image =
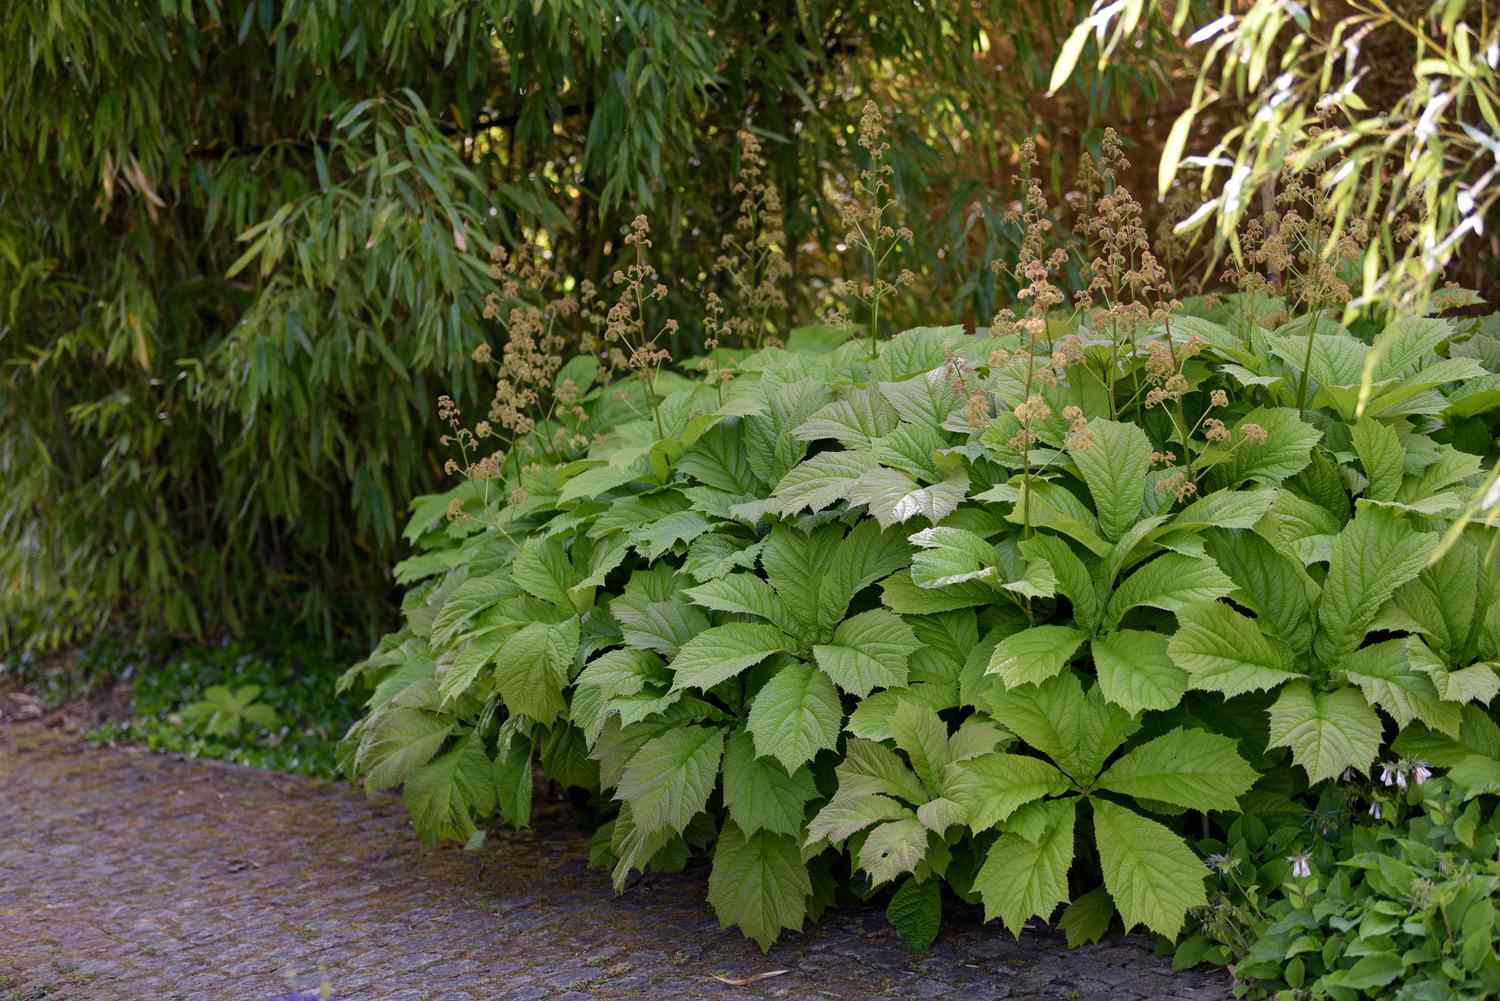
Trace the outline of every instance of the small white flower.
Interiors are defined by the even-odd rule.
[[[1421,785],[1432,776],[1432,772],[1429,766],[1424,762],[1419,760],[1412,763],[1411,769],[1412,779],[1416,784]]]
[[[1292,864],[1291,872],[1294,878],[1309,878],[1312,874],[1309,855],[1305,852],[1299,852],[1286,859]]]
[[[1382,809],[1381,804],[1377,802],[1372,802],[1368,811],[1370,816],[1378,821],[1382,816]]]
[[[1382,762],[1380,766],[1381,773],[1380,780],[1382,784],[1388,787],[1394,785],[1399,780],[1404,787],[1404,778],[1400,775],[1397,763],[1390,763]]]
[[[1353,767],[1347,767],[1341,775],[1341,780],[1345,783],[1352,783],[1358,780],[1359,774]]]

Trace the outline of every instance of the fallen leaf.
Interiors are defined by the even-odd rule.
[[[737,987],[747,986],[760,981],[783,975],[790,972],[787,968],[755,974],[747,977],[730,977],[717,974],[712,974],[711,978],[726,985]]]

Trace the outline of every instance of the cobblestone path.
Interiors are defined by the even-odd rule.
[[[1139,939],[1114,940],[1070,953],[1049,930],[1028,930],[1020,941],[965,914],[954,915],[935,947],[924,956],[906,953],[876,909],[843,908],[763,955],[736,932],[721,931],[706,904],[704,871],[647,879],[615,897],[604,873],[587,868],[584,842],[561,815],[532,833],[496,833],[480,851],[423,847],[413,839],[394,797],[363,798],[345,786],[122,749],[94,749],[56,733],[25,725],[0,728],[0,1001],[262,1001],[327,980],[337,997],[354,1001],[580,1001],[783,998],[792,1001],[880,998],[1067,1001],[1220,1001],[1230,996],[1225,975],[1200,971],[1176,974]],[[787,973],[747,984],[728,984],[774,969]]]

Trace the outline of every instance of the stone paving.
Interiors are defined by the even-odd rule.
[[[1230,997],[1228,976],[1219,971],[1174,972],[1141,938],[1117,939],[1072,952],[1047,928],[1027,929],[1020,941],[966,913],[954,914],[930,953],[904,951],[877,908],[842,908],[764,954],[734,931],[721,931],[705,902],[705,871],[649,877],[615,896],[604,873],[587,868],[585,842],[559,807],[532,832],[495,833],[479,851],[423,847],[412,836],[394,796],[366,799],[346,786],[123,749],[97,749],[35,725],[0,725],[0,1001],[263,1001],[325,981],[347,1001],[521,1001],[927,999],[1076,1001],[1219,1001]],[[775,969],[779,976],[745,982]]]

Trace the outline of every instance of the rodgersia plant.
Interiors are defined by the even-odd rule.
[[[931,326],[878,338],[879,270],[854,290],[871,306],[868,335],[829,325],[788,330],[782,345],[675,360],[674,372],[650,331],[664,332],[641,222],[614,309],[582,293],[579,323],[604,314],[604,367],[592,355],[526,367],[536,398],[531,450],[416,506],[408,533],[418,552],[396,569],[407,590],[405,624],[345,679],[368,687],[368,713],[344,742],[347,769],[370,789],[400,786],[422,836],[467,839],[489,816],[527,823],[535,764],[556,784],[590,794],[605,817],[591,853],[617,880],[710,857],[709,899],[720,917],[766,947],[840,897],[891,892],[887,911],[906,941],[921,947],[937,933],[944,892],[979,904],[1012,931],[1055,914],[1072,942],[1094,941],[1116,926],[1176,937],[1213,921],[1204,855],[1261,812],[1315,816],[1332,780],[1400,757],[1487,797],[1500,790],[1500,735],[1489,706],[1500,687],[1500,568],[1487,469],[1500,402],[1500,333],[1491,322],[1398,315],[1350,330],[1302,299],[1338,291],[1323,277],[1293,293],[1277,283],[1179,304],[1111,170],[1121,156],[1112,139],[1088,193],[1087,247],[1059,247],[1041,186],[1026,179],[1020,301],[983,330]],[[867,127],[870,206],[853,215],[878,268],[902,234],[887,223],[877,117]],[[1088,256],[1086,295],[1068,305],[1060,275],[1070,253]],[[769,311],[735,336],[754,341]]]

